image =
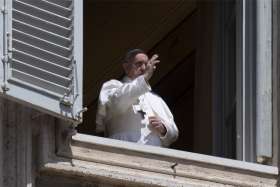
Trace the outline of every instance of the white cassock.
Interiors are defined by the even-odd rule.
[[[96,132],[104,132],[109,137],[115,139],[139,143],[149,145],[162,146],[167,147],[177,139],[178,135],[178,130],[174,121],[173,116],[165,102],[158,96],[151,92],[151,87],[146,82],[143,76],[140,76],[133,80],[132,80],[127,77],[124,78],[122,82],[117,80],[111,80],[104,83],[100,92],[99,101],[96,118]],[[149,122],[148,117],[155,116],[160,118],[165,126],[167,132],[164,137],[149,127]]]

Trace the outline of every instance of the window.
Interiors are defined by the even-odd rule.
[[[112,78],[120,78],[122,74],[120,60],[127,50],[131,48],[143,48],[150,54],[156,53],[160,55],[161,62],[159,68],[152,80],[153,91],[162,96],[170,107],[173,113],[180,132],[180,136],[177,142],[171,148],[255,162],[258,147],[256,143],[263,131],[259,129],[257,116],[262,111],[257,111],[260,107],[257,96],[257,85],[263,75],[257,71],[257,65],[253,62],[257,59],[255,46],[257,37],[255,32],[257,24],[256,11],[256,2],[241,1],[237,0],[208,2],[202,1],[171,1],[139,2],[119,1],[115,2],[107,1],[85,1],[84,17],[85,25],[84,33],[85,41],[85,71],[84,75],[85,95],[84,103],[90,110],[86,113],[84,124],[78,127],[80,133],[96,135],[94,129],[95,113],[98,95],[102,83]],[[267,130],[271,133],[271,122],[267,121]],[[267,147],[272,147],[266,135],[266,142]],[[271,104],[268,97],[267,110],[271,109]],[[259,36],[258,41],[265,40],[263,36]],[[269,16],[263,16],[269,23]],[[262,119],[272,118],[268,115]],[[266,34],[269,40],[269,30]],[[268,72],[265,76],[271,76]],[[270,66],[262,64],[268,68]]]

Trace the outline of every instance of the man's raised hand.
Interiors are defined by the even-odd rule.
[[[155,71],[156,67],[156,63],[157,65],[160,61],[158,59],[158,55],[156,54],[152,56],[151,59],[149,59],[145,70],[144,77],[146,81],[149,81],[152,76],[154,71]]]

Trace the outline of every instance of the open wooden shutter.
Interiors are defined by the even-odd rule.
[[[2,91],[3,95],[22,101],[43,110],[64,118],[79,122],[81,121],[82,101],[82,80],[83,76],[82,71],[83,64],[82,57],[83,48],[82,41],[83,28],[82,13],[82,1],[77,0],[1,0],[6,13],[1,15],[3,22],[3,33],[1,43],[2,46],[1,51],[4,61],[1,71]]]

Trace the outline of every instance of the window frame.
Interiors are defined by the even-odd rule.
[[[237,59],[237,88],[238,112],[237,121],[240,121],[237,125],[237,138],[239,138],[237,145],[237,158],[245,161],[271,164],[273,158],[272,147],[272,130],[273,126],[272,115],[272,110],[273,106],[272,99],[272,47],[271,43],[272,37],[272,17],[273,13],[271,0],[265,1],[255,1],[237,0],[240,11],[238,21],[243,24],[241,27],[237,28],[241,34],[238,38],[237,45],[239,48]]]
[[[272,47],[271,43],[272,37],[272,11],[272,1],[256,1],[236,0],[236,106],[236,158],[243,161],[254,162],[270,163],[273,158],[272,149],[272,128],[275,123],[272,119],[272,110],[273,106],[272,99],[274,97],[272,92],[275,88],[272,87]],[[222,137],[223,131],[224,109],[220,100],[225,96],[223,91],[214,91],[214,129],[213,133],[214,155],[223,154],[224,144],[219,142],[224,142]],[[216,54],[217,64],[214,68],[215,73],[219,74],[219,70],[223,68],[224,58],[224,52]],[[218,80],[224,78],[223,75],[216,75],[214,77],[217,84],[215,89],[219,90],[223,89],[224,80]],[[222,40],[216,44],[220,51],[226,51]],[[220,18],[222,23],[225,24],[223,18]],[[220,32],[217,37],[224,34]],[[261,26],[264,24],[268,25],[265,27]],[[220,2],[221,6],[224,4]],[[218,12],[222,12],[220,9]]]

